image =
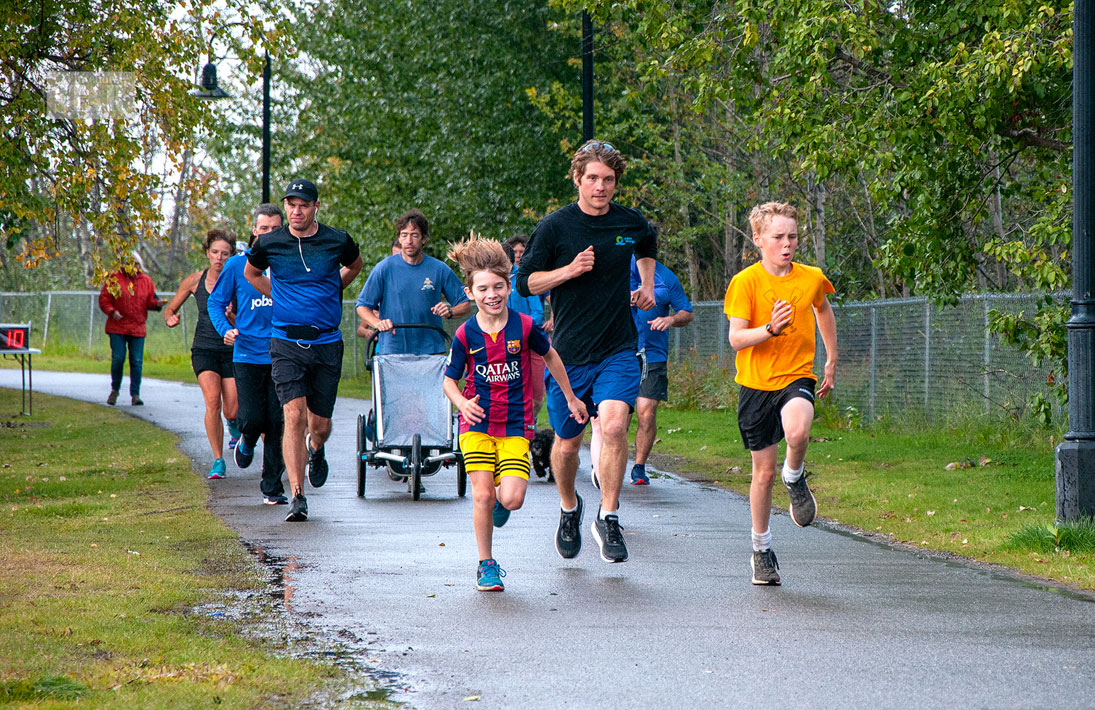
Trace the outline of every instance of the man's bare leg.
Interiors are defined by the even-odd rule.
[[[617,400],[604,400],[598,404],[598,414],[601,428],[602,446],[597,468],[601,486],[601,508],[604,513],[613,513],[618,510],[620,493],[628,454],[628,431],[631,415],[631,408],[627,403]]]

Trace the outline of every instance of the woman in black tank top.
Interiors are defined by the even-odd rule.
[[[211,480],[223,478],[227,469],[223,455],[223,426],[221,422],[222,411],[228,423],[230,434],[229,449],[238,443],[240,434],[235,422],[238,405],[232,361],[234,348],[226,344],[211,323],[207,309],[207,300],[227,260],[235,251],[235,239],[227,230],[215,229],[208,232],[203,244],[203,249],[209,262],[209,268],[186,277],[168,306],[163,309],[163,317],[168,327],[174,327],[181,322],[179,311],[190,296],[194,294],[198,313],[191,353],[192,364],[206,403],[205,426],[214,461],[208,476]],[[234,314],[228,313],[229,319],[234,321]]]

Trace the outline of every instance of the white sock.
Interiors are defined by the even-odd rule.
[[[770,549],[772,536],[770,529],[763,533],[751,532],[752,543],[754,551],[761,551]]]
[[[800,466],[797,470],[790,469],[785,462],[782,469],[782,478],[785,483],[789,484],[797,482],[803,474],[804,468],[804,464]]]
[[[604,520],[607,515],[617,515],[617,511],[614,510],[610,511],[604,510],[603,508],[599,510],[599,516],[598,514],[599,519]]]
[[[573,513],[577,511],[578,510],[578,506],[576,504],[573,508],[569,509],[563,508],[561,507],[562,512],[567,513]]]

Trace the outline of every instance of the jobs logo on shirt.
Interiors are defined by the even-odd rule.
[[[617,235],[615,239],[615,246],[632,246],[636,243],[634,237],[621,235]]]
[[[512,354],[518,354],[521,350],[521,340],[507,340],[506,343],[507,349],[507,353]]]
[[[435,290],[435,285],[429,277],[426,277],[420,290]]]

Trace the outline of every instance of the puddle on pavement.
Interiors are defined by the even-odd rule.
[[[295,589],[293,585],[295,574],[299,569],[299,564],[296,557],[275,555],[266,551],[262,544],[245,541],[241,541],[245,548],[254,555],[260,564],[269,571],[271,576],[269,582],[273,588],[268,594],[269,598],[278,603],[288,612],[292,612],[292,600]]]
[[[297,624],[305,623],[309,628],[309,632],[297,638],[296,648],[290,650],[288,655],[294,658],[315,659],[332,663],[347,673],[348,677],[368,680],[367,685],[356,685],[338,696],[339,701],[384,701],[397,705],[403,704],[393,696],[407,697],[413,691],[400,674],[369,665],[367,661],[376,651],[367,647],[376,640],[366,641],[347,629],[342,629],[332,633],[318,625],[301,622],[301,615],[293,611],[293,599],[295,592],[296,573],[301,569],[301,564],[295,556],[270,553],[260,542],[240,541],[244,546],[268,572],[268,582],[271,588],[265,595],[274,605],[278,613],[284,615],[284,621],[295,620]]]

